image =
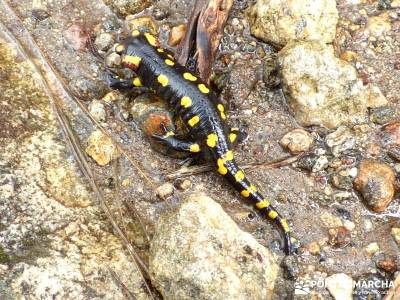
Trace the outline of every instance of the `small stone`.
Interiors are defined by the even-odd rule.
[[[186,179],[182,180],[177,180],[175,184],[175,186],[179,189],[183,191],[188,190],[190,188],[192,184],[190,180]]]
[[[391,233],[396,242],[399,247],[400,247],[400,228],[393,227],[391,231]]]
[[[376,264],[378,268],[385,271],[385,272],[392,273],[396,272],[398,269],[398,263],[395,257],[387,255],[384,255],[383,257],[377,260]]]
[[[378,86],[373,85],[369,84],[367,87],[367,91],[369,95],[368,94],[368,99],[367,106],[371,108],[376,108],[384,106],[388,104],[388,100],[386,98],[382,93]]]
[[[164,183],[156,189],[156,194],[160,199],[165,200],[169,197],[173,195],[174,191],[174,186],[170,183]]]
[[[381,139],[383,145],[387,147],[390,146],[395,145],[400,146],[400,122],[395,121],[389,124],[388,124],[382,128]]]
[[[106,136],[100,130],[96,130],[91,133],[87,143],[88,145],[85,150],[87,154],[95,160],[99,165],[103,166],[108,164],[112,160],[118,158],[120,154],[117,148],[113,143],[110,137]]]
[[[331,181],[334,187],[345,190],[351,190],[353,186],[353,181],[352,177],[344,175],[343,176],[340,172],[338,173],[333,175],[331,179]]]
[[[371,243],[365,247],[365,250],[368,256],[371,257],[380,250],[378,243],[374,242],[375,243]]]
[[[275,282],[279,268],[272,253],[258,243],[252,235],[242,231],[237,225],[224,211],[218,203],[203,194],[192,194],[173,212],[161,218],[156,224],[155,233],[150,246],[149,264],[150,276],[165,299],[268,299],[272,297]],[[257,289],[252,285],[257,282]]]
[[[326,227],[339,227],[343,225],[343,224],[340,218],[329,213],[325,213],[321,215],[320,218]]]
[[[151,1],[147,0],[104,0],[105,4],[111,7],[113,11],[114,11],[118,14],[124,16],[132,14],[136,14],[142,11],[151,4]]]
[[[323,170],[327,168],[329,164],[329,160],[328,160],[327,156],[321,155],[323,156],[318,157],[318,158],[315,163],[312,169],[312,172],[318,172]]]
[[[184,36],[186,31],[186,26],[185,24],[181,24],[177,26],[175,26],[172,28],[169,36],[168,45],[172,47],[176,46],[180,43]]]
[[[339,227],[329,229],[328,234],[329,232],[329,243],[336,248],[343,248],[347,246],[351,241],[351,236],[349,230],[343,226],[339,226]]]
[[[334,156],[338,157],[341,153],[347,150],[354,148],[355,144],[355,139],[350,129],[344,126],[341,126],[335,131],[331,133],[326,136],[326,142],[329,147],[330,147],[332,152]]]
[[[112,52],[108,55],[107,56],[105,62],[108,67],[116,67],[121,65],[121,56],[118,54],[114,52]]]
[[[357,54],[355,52],[351,51],[347,51],[343,52],[340,56],[340,58],[348,62],[354,61],[357,57]]]
[[[103,51],[105,51],[109,49],[114,43],[114,39],[112,34],[108,33],[100,33],[96,38],[94,43],[98,50]]]
[[[75,50],[84,50],[89,39],[89,35],[83,25],[79,24],[75,24],[71,26],[68,29],[63,32],[63,35],[68,45],[69,45]]]
[[[353,196],[351,192],[343,191],[341,192],[337,192],[333,194],[333,198],[334,200],[339,202],[349,199],[351,199]]]
[[[369,208],[376,212],[381,212],[390,204],[394,197],[395,187],[395,174],[388,164],[376,160],[366,159],[361,162],[359,166],[359,173],[354,182],[355,188],[361,193],[366,204]]]
[[[310,155],[301,156],[297,163],[297,166],[302,169],[309,171],[312,171],[313,167],[314,166],[316,162],[318,157],[313,153],[308,154]]]
[[[349,276],[343,273],[338,273],[330,276],[325,279],[325,285],[328,290],[335,300],[352,300],[353,298],[353,279]]]
[[[309,150],[313,142],[313,138],[311,134],[306,131],[302,129],[295,129],[290,132],[284,135],[281,140],[280,143],[283,147],[285,147],[289,149],[291,153],[295,154],[307,151]]]
[[[92,100],[92,101],[89,106],[89,111],[93,118],[98,121],[100,122],[104,122],[106,119],[106,113],[104,105],[102,101],[96,100]]]
[[[274,1],[266,0],[258,0],[255,5],[248,10],[247,16],[252,34],[263,41],[268,42],[281,47],[286,45],[290,41],[315,40],[319,40],[324,43],[330,43],[334,40],[336,31],[336,26],[338,19],[338,12],[336,8],[336,1],[330,0],[312,1],[314,0],[292,1],[278,0]]]
[[[318,243],[319,242],[313,242],[309,244],[308,249],[310,253],[310,254],[315,255],[319,255],[320,253],[320,247]]]
[[[391,30],[391,24],[390,19],[388,13],[385,12],[380,15],[376,16],[372,16],[368,18],[367,29],[371,35],[377,38],[379,38],[387,32]]]
[[[355,69],[351,64],[335,57],[333,47],[317,41],[310,42],[291,42],[278,53],[278,60],[282,82],[282,88],[287,98],[290,112],[302,126],[319,125],[329,128],[335,128],[342,125],[350,125],[364,123],[367,115],[368,102],[370,94],[359,78]]]
[[[355,227],[355,223],[349,220],[344,220],[343,224],[346,229],[350,231],[353,231]]]
[[[128,25],[129,30],[131,31],[135,30],[146,31],[154,35],[158,34],[158,27],[150,16],[137,17],[130,15],[126,17],[126,21]]]
[[[393,119],[395,112],[391,107],[384,106],[382,107],[374,108],[370,110],[370,120],[375,123],[378,124],[382,125],[389,122],[389,121]]]
[[[116,101],[119,99],[119,95],[118,92],[114,91],[107,93],[102,99],[104,102],[109,103]]]

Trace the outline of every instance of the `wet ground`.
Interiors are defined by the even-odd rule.
[[[263,163],[287,158],[291,155],[278,144],[282,136],[298,126],[288,111],[281,89],[267,87],[263,81],[264,60],[273,56],[278,50],[251,37],[243,12],[252,1],[236,1],[228,22],[214,69],[216,81],[226,74],[221,96],[227,105],[230,124],[241,124],[247,128],[248,139],[236,149],[238,162],[242,165],[260,163],[259,167],[247,170],[247,174],[261,190],[272,199],[277,209],[290,220],[295,237],[299,242],[300,280],[318,280],[334,273],[345,273],[356,279],[366,274],[378,272],[375,261],[366,254],[365,247],[376,241],[382,253],[399,257],[399,249],[391,235],[391,227],[399,226],[398,199],[394,200],[391,206],[383,214],[374,214],[365,207],[359,195],[353,191],[350,199],[335,201],[329,182],[329,170],[310,174],[306,171],[291,166],[275,169],[263,167]],[[101,1],[80,0],[44,3],[42,7],[33,7],[31,1],[21,1],[9,4],[15,15],[10,14],[0,0],[0,19],[25,50],[35,58],[35,46],[26,39],[30,34],[45,58],[54,68],[71,92],[82,98],[85,107],[95,99],[101,99],[109,90],[104,79],[104,66],[87,48],[75,49],[65,40],[65,32],[73,25],[78,25],[84,34],[95,37],[101,32],[111,32],[117,41],[123,26],[123,18]],[[122,100],[106,105],[107,119],[101,124],[127,153],[107,167],[100,167],[93,161],[89,161],[97,182],[120,225],[125,228],[129,239],[146,259],[148,244],[135,216],[123,203],[128,203],[135,208],[150,236],[156,220],[179,200],[183,192],[178,191],[165,201],[159,201],[153,189],[167,181],[165,176],[179,169],[181,161],[166,157],[152,150],[146,137],[131,120],[124,117],[125,101],[132,101],[133,96],[123,95]],[[383,5],[384,1],[371,1],[354,5],[339,0],[338,8],[340,16],[335,47],[339,56],[347,50],[356,53],[357,57],[353,62],[363,80],[377,84],[394,108],[395,115],[399,115],[400,61],[398,9],[390,9]],[[275,227],[257,216],[219,175],[210,172],[187,177],[192,182],[190,190],[203,190],[220,204],[243,230],[250,232],[264,245],[283,258],[279,243],[280,237]],[[0,138],[18,140],[46,125],[38,118],[29,118],[29,114],[54,114],[50,110],[52,101],[39,91],[35,91],[35,97],[2,97]],[[50,75],[46,75],[52,83],[50,88],[58,91],[64,112],[83,147],[94,126],[88,117],[73,100],[65,95],[57,80]],[[153,4],[158,10],[149,9],[142,14],[167,12],[166,17],[158,21],[161,39],[163,43],[170,27],[186,22],[193,1],[174,1],[167,3],[161,0]],[[365,27],[367,17],[383,14],[388,14],[387,18],[392,25],[385,38],[366,39],[361,31]],[[328,230],[347,221],[354,223],[348,242],[337,247],[330,244]],[[15,85],[15,96],[33,93],[22,76],[1,79]],[[289,293],[292,283],[281,276],[277,282],[276,299],[282,298]],[[2,46],[6,43],[17,50],[9,36],[3,36],[0,57],[6,57],[11,48]],[[95,205],[95,196],[83,203],[63,203],[61,195],[55,196],[63,206],[76,206]],[[321,250],[315,255],[310,254],[309,245],[313,242],[319,243]],[[358,156],[348,154],[349,165],[357,166]],[[310,131],[324,137],[328,131],[312,127]],[[45,75],[50,73],[43,62],[35,60]],[[317,290],[325,299],[330,297],[326,290]],[[75,164],[73,157],[69,155],[66,164]],[[141,176],[138,169],[142,170],[151,181]],[[48,101],[48,107],[44,109],[41,101]],[[29,256],[28,263],[36,259]],[[379,126],[370,124],[376,131]],[[391,274],[381,273],[391,279]],[[8,151],[19,151],[17,147]]]

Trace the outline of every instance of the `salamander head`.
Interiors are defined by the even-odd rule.
[[[115,47],[115,51],[123,56],[122,61],[122,65],[135,71],[136,71],[139,66],[143,54],[155,48],[159,48],[160,44],[158,40],[154,36],[147,32],[143,33],[138,30],[134,30],[129,37],[126,38],[123,42],[119,44]]]

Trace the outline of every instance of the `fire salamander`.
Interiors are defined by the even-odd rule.
[[[208,152],[214,163],[219,174],[225,177],[243,197],[250,200],[261,214],[271,219],[280,227],[284,234],[285,250],[288,255],[292,254],[290,232],[287,220],[282,217],[271,204],[269,200],[261,195],[255,186],[249,182],[244,172],[240,169],[235,161],[231,145],[237,138],[238,128],[228,130],[224,122],[226,118],[225,109],[209,86],[184,67],[175,62],[173,56],[160,47],[158,40],[151,34],[134,30],[131,35],[115,47],[115,51],[122,56],[122,65],[134,71],[136,75],[132,80],[119,80],[112,78],[109,85],[114,88],[140,87],[144,86],[152,89],[172,106],[187,126],[193,142],[184,141],[177,139],[172,131],[166,133],[162,136],[153,136],[158,140],[177,151],[185,151],[193,153]]]

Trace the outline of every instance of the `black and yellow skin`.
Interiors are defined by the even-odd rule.
[[[116,47],[116,51],[122,55],[122,62],[124,66],[133,70],[137,76],[132,80],[123,84],[116,82],[113,87],[128,86],[145,86],[152,89],[164,99],[174,110],[175,114],[179,115],[188,128],[190,136],[193,142],[178,141],[173,132],[166,132],[164,136],[155,136],[156,139],[165,143],[176,150],[205,154],[213,160],[218,172],[227,179],[242,196],[252,202],[261,214],[273,220],[282,230],[284,234],[286,254],[291,254],[291,247],[290,230],[287,222],[275,209],[266,198],[259,193],[254,185],[250,183],[235,161],[231,145],[237,137],[237,129],[229,131],[224,121],[226,119],[224,106],[220,103],[217,97],[209,87],[195,75],[191,73],[184,67],[176,63],[171,55],[159,47],[157,40],[151,34],[134,31],[130,37]]]

